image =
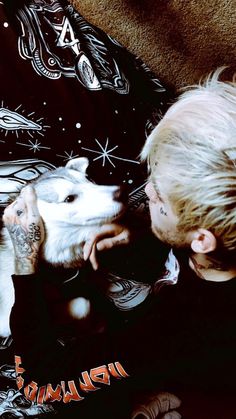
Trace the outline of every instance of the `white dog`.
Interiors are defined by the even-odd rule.
[[[95,232],[100,225],[114,221],[125,211],[125,204],[126,198],[119,186],[107,186],[97,185],[88,180],[86,173],[88,158],[78,158],[69,161],[66,166],[44,173],[31,183],[34,187],[36,192],[39,211],[44,223],[45,231],[45,240],[41,248],[41,258],[46,261],[56,266],[60,265],[66,267],[79,267],[84,263],[83,256],[83,246],[89,235]],[[6,228],[4,227],[2,233],[2,244],[0,248],[0,336],[5,337],[10,335],[9,317],[14,301],[14,291],[11,276],[14,271],[14,254],[12,244]],[[78,318],[86,315],[89,309],[80,298],[81,309]]]

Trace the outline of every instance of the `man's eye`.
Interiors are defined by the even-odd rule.
[[[69,195],[65,198],[64,202],[69,203],[73,202],[77,197],[77,195]]]

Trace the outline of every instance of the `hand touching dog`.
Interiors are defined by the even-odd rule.
[[[43,242],[45,236],[43,223],[37,207],[37,198],[33,186],[28,186],[23,188],[18,198],[4,210],[3,220],[12,240],[15,253],[15,274],[19,275],[23,275],[35,273],[38,263],[38,256],[40,247]],[[91,234],[84,246],[84,261],[89,260],[94,270],[98,270],[99,264],[97,258],[97,251],[101,251],[109,249],[115,246],[125,245],[129,243],[131,239],[131,232],[126,226],[114,223],[102,225],[96,233]]]
[[[43,223],[37,207],[37,198],[33,186],[28,186],[23,188],[18,198],[4,210],[3,220],[12,240],[15,253],[15,274],[20,275],[32,274],[37,270],[39,250],[45,236]],[[125,245],[129,243],[131,239],[131,231],[125,226],[114,223],[102,225],[96,233],[91,234],[84,246],[84,261],[89,260],[94,270],[98,270],[99,264],[97,258],[97,251],[107,250],[115,246]]]
[[[27,187],[23,188],[17,199],[5,209],[3,219],[4,225],[1,231],[0,262],[1,266],[0,279],[0,336],[10,336],[9,316],[14,302],[14,290],[11,275],[14,273],[18,275],[30,275],[40,268],[39,258],[53,266],[58,266],[66,268],[79,268],[84,265],[83,254],[83,246],[92,233],[99,231],[101,225],[114,222],[124,212],[126,205],[126,197],[118,186],[97,185],[89,181],[86,175],[86,170],[89,163],[87,158],[80,157],[69,161],[65,167],[60,167],[47,171],[30,183]]]
[[[126,245],[131,241],[131,231],[126,226],[113,223],[110,224],[105,224],[101,226],[97,232],[90,235],[83,248],[84,260],[88,260],[89,259],[92,266],[94,270],[98,269],[99,265],[97,257],[97,251],[107,250],[115,246]]]
[[[21,192],[18,198],[4,210],[3,220],[12,240],[15,254],[15,274],[20,275],[25,275],[35,273],[38,263],[38,256],[40,247],[44,239],[44,229],[42,220],[37,207],[37,199],[33,187],[27,185]]]

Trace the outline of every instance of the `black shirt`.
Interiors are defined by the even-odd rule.
[[[17,354],[21,356],[24,368],[26,369],[25,378],[43,383],[77,379],[82,371],[116,362],[120,363],[131,380],[148,376],[148,385],[156,387],[210,389],[214,391],[226,391],[234,389],[236,340],[235,321],[236,317],[235,300],[236,283],[235,279],[224,282],[211,282],[200,279],[185,263],[181,263],[180,277],[176,285],[162,287],[158,294],[151,301],[143,316],[116,329],[88,336],[84,340],[82,336],[62,347],[58,340],[44,298],[42,286],[39,275],[13,276],[16,297],[11,317],[11,326]]]

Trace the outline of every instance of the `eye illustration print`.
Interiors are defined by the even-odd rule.
[[[22,109],[20,112],[21,104],[13,111],[3,106],[3,102],[0,111],[0,132],[4,133],[4,138],[10,133],[14,133],[18,139],[21,133],[27,133],[32,139],[36,133],[43,137],[45,132],[46,128],[50,128],[50,126],[44,124],[43,121],[44,118],[35,118],[35,112],[31,112],[25,116],[23,114],[25,111]],[[6,142],[2,139],[2,136],[0,142]]]
[[[27,114],[20,104],[15,110],[11,110],[3,106],[3,101],[0,110],[0,134],[3,133],[0,137],[0,143],[6,143],[7,137],[8,135],[12,134],[16,136],[16,138],[20,140],[21,135],[24,135],[24,141],[26,133],[29,138],[25,142],[17,141],[16,144],[26,147],[35,152],[41,149],[50,149],[50,147],[43,146],[37,137],[42,138],[44,137],[46,129],[51,127],[48,125],[44,125],[44,117],[37,117],[34,111]]]

